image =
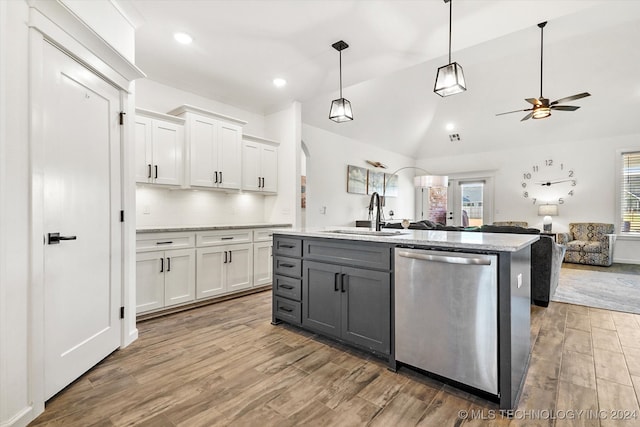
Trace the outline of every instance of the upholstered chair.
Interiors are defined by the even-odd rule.
[[[498,226],[517,226],[525,228],[528,228],[528,222],[522,221],[496,221],[498,222],[493,222],[493,225]]]
[[[559,244],[566,246],[565,262],[603,266],[610,266],[613,261],[613,247],[615,239],[613,224],[599,223],[569,223],[569,233],[558,233],[557,240]]]

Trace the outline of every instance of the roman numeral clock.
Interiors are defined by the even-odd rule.
[[[568,167],[563,162],[558,162],[550,158],[533,165],[530,170],[523,173],[521,185],[522,189],[522,197],[535,205],[554,203],[562,204],[575,194],[575,188],[577,185],[577,181],[574,170]]]

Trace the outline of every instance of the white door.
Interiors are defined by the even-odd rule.
[[[253,283],[253,251],[252,244],[238,244],[225,247],[228,252],[228,261],[226,265],[226,269],[227,291],[238,291],[244,289],[251,288]]]
[[[153,138],[154,182],[158,184],[177,185],[181,185],[183,180],[183,147],[184,143],[183,126],[176,124],[157,120],[153,120]]]
[[[164,307],[164,281],[165,277],[164,272],[164,252],[160,251],[154,252],[145,252],[136,254],[136,313],[140,313]]]
[[[165,294],[164,305],[166,306],[193,301],[195,298],[195,249],[177,249],[175,250],[169,250],[165,252]]]
[[[188,127],[190,151],[190,185],[209,187],[218,186],[214,183],[215,172],[218,172],[217,147],[217,122],[213,121],[197,116],[190,115],[188,121]]]
[[[262,191],[269,192],[277,193],[278,164],[278,149],[279,148],[265,145],[262,149],[261,155],[263,186]]]
[[[272,242],[268,241],[266,242],[260,242],[254,243],[254,277],[253,286],[260,286],[270,284],[272,283]]]
[[[44,295],[45,399],[50,398],[117,348],[120,342],[121,323],[119,317],[121,298],[121,232],[119,223],[120,199],[120,138],[119,113],[121,104],[119,91],[54,47],[45,42],[43,76],[43,126],[44,154],[43,160],[44,254]],[[56,243],[49,233],[59,233],[61,238],[75,240],[61,240]]]
[[[241,129],[239,126],[231,125],[220,121],[218,133],[218,170],[222,172],[219,188],[239,189],[241,185],[241,156],[242,152],[241,141]]]
[[[487,184],[492,183],[491,178],[467,178],[465,179],[450,179],[449,182],[447,201],[447,225],[463,226],[468,227],[479,226],[492,223],[492,198],[491,196],[492,186]]]
[[[259,173],[260,169],[260,146],[258,143],[250,142],[243,142],[242,155],[242,175],[243,173],[242,186],[243,190],[254,191],[259,191],[261,187],[261,182]]]
[[[152,170],[153,166],[152,151],[152,120],[148,118],[137,116],[135,122],[135,170],[136,182],[147,183],[152,181]]]
[[[225,252],[224,247],[212,247],[210,248],[200,248],[196,250],[196,297],[200,299],[225,293],[226,291],[224,276],[225,271],[224,266],[224,262]]]

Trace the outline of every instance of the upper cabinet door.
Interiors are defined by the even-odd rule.
[[[260,191],[262,184],[260,169],[261,144],[253,142],[243,141],[242,162],[242,171],[243,175],[242,184],[242,189],[249,191]]]
[[[135,176],[136,182],[145,183],[152,182],[152,170],[153,166],[152,151],[152,119],[140,116],[136,116],[135,125]]]
[[[175,185],[181,185],[183,180],[183,161],[184,131],[183,126],[158,120],[154,120],[153,125],[153,149],[154,163],[153,172],[154,182],[158,184]]]
[[[190,147],[190,186],[212,187],[217,186],[216,179],[219,172],[217,167],[218,149],[217,137],[218,127],[218,123],[214,120],[191,114],[187,122],[188,130],[188,136]]]
[[[242,154],[241,141],[242,134],[241,127],[231,124],[220,122],[218,132],[219,137],[218,142],[219,149],[218,154],[218,170],[220,174],[218,187],[229,189],[240,189],[242,176],[241,171],[241,156]]]
[[[273,193],[277,193],[278,181],[278,148],[273,146],[263,145],[261,152],[262,185],[262,191]]]

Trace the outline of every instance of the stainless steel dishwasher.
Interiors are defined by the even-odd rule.
[[[497,287],[497,256],[428,250],[395,248],[395,357],[398,361],[495,395],[498,395],[498,338]]]

